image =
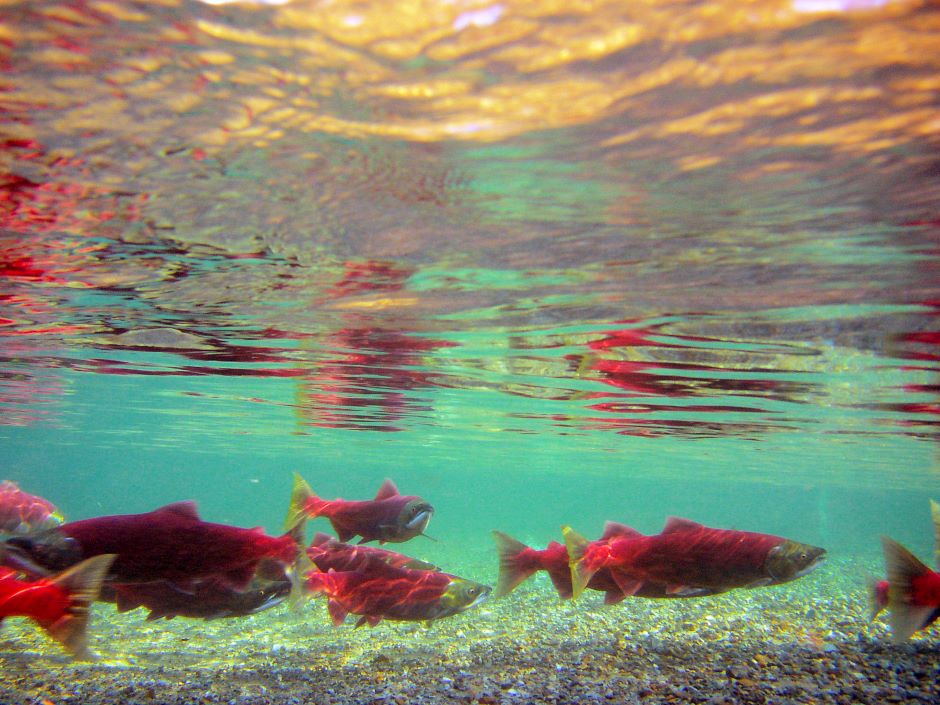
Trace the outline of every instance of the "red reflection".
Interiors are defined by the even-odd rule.
[[[940,362],[940,331],[934,329],[937,324],[937,318],[940,314],[940,300],[930,299],[918,303],[928,309],[923,315],[923,328],[899,334],[894,338],[891,351],[895,355],[904,359],[915,360],[918,364],[906,366],[907,370],[940,373],[940,367],[933,363]],[[932,427],[938,424],[937,419],[916,419],[920,415],[940,416],[940,404],[937,400],[940,383],[916,384],[903,384],[903,391],[910,394],[931,395],[934,399],[927,401],[908,401],[875,405],[877,409],[915,416],[913,418],[889,419],[890,422],[909,427]]]
[[[676,335],[664,330],[665,324],[643,324],[637,319],[622,321],[633,327],[600,332],[585,345],[591,352],[565,357],[576,365],[576,376],[600,381],[613,390],[586,392],[577,398],[591,401],[586,408],[610,416],[592,417],[586,422],[589,427],[615,429],[617,433],[646,436],[673,433],[683,435],[750,434],[777,424],[746,424],[711,418],[737,413],[771,415],[763,406],[734,403],[713,403],[716,397],[772,399],[790,402],[803,402],[812,388],[811,384],[762,377],[742,376],[738,368],[721,366],[721,341],[701,336]],[[707,365],[693,360],[705,353],[718,364]],[[710,418],[702,420],[673,418],[685,414],[699,414]],[[668,350],[670,361],[657,361],[656,350]],[[696,401],[686,404],[664,403],[665,399],[688,399]],[[751,368],[749,374],[770,371]]]
[[[349,325],[330,333],[321,343],[331,352],[329,358],[318,365],[313,373],[306,375],[301,385],[300,415],[305,422],[315,426],[364,430],[397,431],[404,430],[399,422],[418,412],[428,411],[429,407],[416,399],[414,391],[433,386],[433,379],[423,363],[423,357],[437,349],[454,345],[448,341],[432,340],[417,333],[395,327],[395,313],[388,315],[387,325],[358,326],[359,315],[343,314]],[[342,278],[328,290],[332,300],[363,295],[390,294],[402,291],[414,270],[379,261],[347,262]],[[383,320],[382,316],[369,316],[370,322]]]
[[[140,208],[146,200],[145,195],[114,191],[94,184],[96,174],[84,158],[51,157],[44,146],[37,141],[23,139],[0,141],[0,149],[11,161],[8,172],[0,175],[0,228],[34,237],[43,233],[67,233],[84,237],[90,235],[116,236],[120,234],[121,224],[140,220]],[[44,178],[40,181],[27,178],[18,173],[17,165],[23,163],[22,172],[33,173],[40,167]],[[112,222],[120,215],[119,222]]]

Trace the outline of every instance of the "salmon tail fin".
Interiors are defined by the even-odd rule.
[[[309,598],[314,586],[320,584],[314,580],[312,585],[308,584],[307,574],[317,570],[316,566],[302,548],[290,575],[291,588],[288,599],[288,604],[291,610],[296,612],[300,610]]]
[[[308,509],[309,500],[318,498],[312,490],[308,483],[298,473],[294,473],[294,479],[288,512],[285,521],[285,530],[290,531],[294,529],[298,524],[302,524],[308,516],[314,516]]]
[[[869,574],[866,578],[869,608],[869,623],[873,622],[880,613],[886,608],[888,601],[888,596],[889,582],[886,580],[879,580]]]
[[[81,660],[93,660],[97,657],[87,646],[87,631],[90,605],[97,599],[102,582],[115,558],[115,554],[102,554],[86,560],[50,578],[51,582],[66,592],[69,596],[70,604],[63,615],[50,624],[42,624],[48,633],[66,649],[75,658]]]
[[[305,550],[306,536],[304,528],[306,517],[302,513],[294,525],[286,532],[285,537],[289,537],[296,547],[296,554],[292,564],[285,571],[291,584],[291,596],[302,593],[302,577],[305,572],[309,571],[312,564]]]
[[[934,525],[935,539],[935,562],[939,571],[940,569],[940,504],[931,499],[930,500],[932,519]]]
[[[538,570],[537,566],[525,561],[521,557],[523,553],[529,550],[528,546],[504,533],[494,530],[492,534],[496,543],[499,560],[499,570],[497,584],[494,597],[498,598],[506,595]]]
[[[562,528],[569,559],[572,581],[572,599],[577,599],[586,587],[596,570],[585,565],[584,559],[589,543],[587,539],[576,532],[569,525]]]
[[[883,536],[882,541],[888,578],[888,606],[893,641],[901,644],[928,623],[935,607],[911,604],[912,585],[913,579],[931,570],[906,548],[894,540]]]

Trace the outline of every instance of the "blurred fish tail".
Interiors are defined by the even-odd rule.
[[[307,517],[316,517],[315,513],[310,512],[309,505],[312,499],[316,501],[317,497],[308,484],[298,473],[294,473],[294,479],[288,512],[285,521],[285,528],[288,532],[294,530],[296,526],[302,525]]]
[[[569,557],[572,581],[572,597],[577,599],[584,590],[596,571],[585,565],[584,559],[589,543],[587,539],[576,532],[569,526],[563,526],[563,533]]]
[[[54,622],[42,625],[52,637],[62,644],[77,660],[92,660],[96,657],[87,646],[87,629],[90,605],[97,599],[102,583],[115,557],[115,554],[103,554],[86,560],[51,578],[51,582],[66,592],[70,598],[70,604],[65,613]]]
[[[882,541],[888,578],[887,605],[889,611],[893,642],[900,643],[906,641],[917,631],[921,629],[929,623],[936,606],[912,604],[913,582],[917,578],[932,571],[901,544],[887,537],[882,537]]]
[[[317,568],[305,551],[301,550],[294,567],[288,573],[291,585],[288,601],[289,608],[293,611],[299,611],[310,597],[310,592],[316,592],[311,586],[310,579],[317,575]],[[312,583],[317,586],[317,580]]]
[[[498,598],[506,595],[538,570],[538,566],[531,561],[526,561],[524,557],[525,553],[531,550],[528,546],[504,533],[494,530],[492,534],[496,543],[499,560],[499,570],[497,584],[494,597]]]

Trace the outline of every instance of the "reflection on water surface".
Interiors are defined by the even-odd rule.
[[[6,3],[0,23],[0,271],[2,291],[0,402],[4,424],[70,424],[69,389],[86,374],[202,378],[198,384],[175,384],[153,411],[173,419],[194,404],[236,433],[255,429],[260,406],[280,413],[274,436],[326,428],[383,431],[453,429],[472,439],[498,430],[525,434],[759,438],[796,432],[934,440],[938,431],[938,189],[940,16],[924,2],[533,2],[513,1],[287,2],[281,5],[41,0]],[[203,381],[238,376],[255,382],[212,388]]]

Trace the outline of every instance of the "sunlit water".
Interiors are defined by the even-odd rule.
[[[295,470],[325,497],[366,498],[388,477],[438,508],[429,531],[439,542],[414,546],[440,560],[493,552],[488,530],[498,528],[540,545],[558,537],[561,523],[595,536],[608,518],[656,532],[668,515],[774,533],[877,560],[879,534],[889,533],[926,558],[932,549],[927,497],[939,498],[940,240],[940,14],[921,2],[431,2],[235,4],[164,2],[6,2],[0,9],[0,431],[3,476],[56,502],[69,518],[147,510],[173,500],[196,499],[207,519],[279,529]]]

